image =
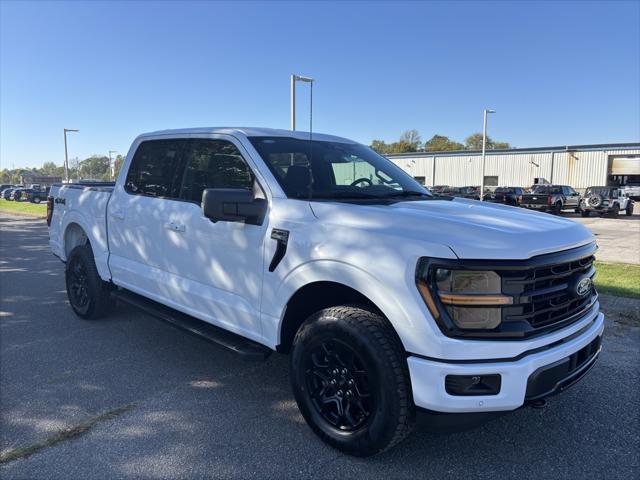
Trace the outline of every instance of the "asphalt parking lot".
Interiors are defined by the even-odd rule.
[[[522,409],[465,432],[433,432],[427,417],[420,417],[416,434],[393,450],[369,459],[355,459],[331,449],[318,440],[300,417],[289,387],[287,358],[274,354],[264,363],[248,363],[229,353],[127,307],[119,306],[109,318],[91,323],[74,317],[66,301],[62,264],[49,253],[44,221],[0,218],[0,452],[14,451],[15,459],[0,464],[1,478],[263,478],[637,478],[640,474],[640,330],[637,326],[640,302],[602,297],[607,323],[602,357],[587,378],[550,402],[546,410]]]
[[[597,258],[602,261],[609,262],[640,264],[640,203],[636,203],[633,216],[621,215],[615,219],[606,217],[592,216],[585,218],[575,213],[562,213],[563,217],[572,219],[586,226],[593,232],[597,239],[599,247]]]

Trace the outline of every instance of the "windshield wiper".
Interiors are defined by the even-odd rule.
[[[408,197],[412,197],[416,196],[433,198],[434,196],[433,194],[425,193],[427,192],[411,191],[403,191],[399,192],[395,192],[387,195],[384,195],[382,198]]]
[[[332,198],[341,199],[377,199],[381,198],[380,196],[357,192],[329,192],[315,193],[315,191],[312,195],[312,199],[334,199]]]

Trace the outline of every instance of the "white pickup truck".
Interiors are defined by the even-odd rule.
[[[291,381],[295,398],[307,423],[328,444],[352,455],[371,455],[395,445],[412,431],[417,409],[454,414],[504,412],[537,402],[577,382],[594,364],[602,347],[603,319],[593,284],[596,243],[588,229],[573,221],[506,206],[457,198],[437,197],[389,161],[363,145],[334,136],[258,128],[207,128],[163,131],[141,135],[134,141],[115,185],[66,185],[52,188],[48,204],[51,249],[65,264],[69,304],[81,318],[92,319],[104,315],[118,298],[246,356],[264,358],[273,351],[290,354]]]

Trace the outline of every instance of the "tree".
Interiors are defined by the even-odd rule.
[[[467,149],[474,150],[481,150],[482,148],[483,137],[482,133],[474,133],[468,137],[465,141],[465,145]],[[486,149],[498,149],[511,148],[511,145],[507,142],[497,142],[492,139],[487,134],[486,145]]]
[[[117,155],[115,160],[114,163],[114,178],[115,180],[118,176],[124,162],[125,157],[119,154],[120,155]]]
[[[405,131],[401,136],[398,143],[402,143],[415,146],[415,152],[420,148],[422,143],[420,134],[417,130],[413,129]]]
[[[447,136],[438,135],[436,134],[429,140],[424,144],[424,151],[445,151],[462,150],[464,149],[464,145],[458,142],[450,140]]]
[[[79,176],[84,179],[109,180],[109,171],[110,163],[109,158],[105,156],[94,155],[80,162],[79,167]]]
[[[371,144],[370,147],[378,153],[381,154],[385,154],[390,153],[389,150],[389,146],[382,140],[380,140],[374,139]]]
[[[39,171],[42,175],[49,176],[64,177],[64,167],[62,166],[58,167],[54,162],[45,162]]]

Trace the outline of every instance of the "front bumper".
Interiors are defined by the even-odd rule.
[[[437,412],[458,413],[483,412],[513,410],[522,406],[525,402],[556,393],[578,381],[594,364],[600,351],[599,339],[602,335],[604,327],[604,316],[600,312],[591,325],[578,335],[554,347],[528,355],[512,361],[501,361],[450,363],[411,356],[407,359],[411,378],[414,402],[419,407]],[[501,388],[497,395],[457,396],[448,394],[445,389],[445,379],[447,375],[481,376],[496,374],[501,375]],[[554,366],[563,365],[575,358],[575,354],[589,346],[589,357],[578,367],[582,368],[579,372],[567,370],[563,377],[563,369],[552,370]]]

